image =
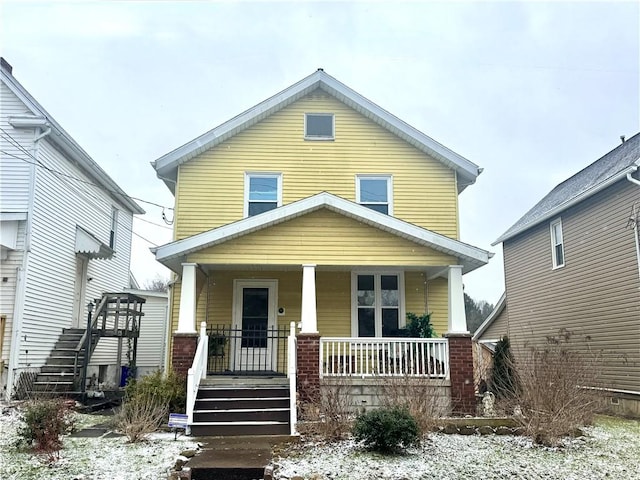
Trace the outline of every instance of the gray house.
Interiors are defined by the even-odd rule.
[[[581,351],[599,354],[602,359],[602,371],[595,386],[606,392],[613,411],[640,415],[640,133],[636,135],[557,186],[493,243],[503,243],[506,295],[502,311],[490,317],[501,325],[483,324],[474,337],[480,341],[494,339],[508,333],[513,347],[521,350],[530,345],[542,345],[562,331],[569,338],[568,345]]]

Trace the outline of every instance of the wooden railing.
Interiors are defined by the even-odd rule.
[[[202,322],[197,346],[192,366],[188,371],[187,378],[187,388],[186,411],[188,419],[187,435],[191,432],[189,426],[193,424],[193,417],[195,402],[201,380],[206,378],[207,368],[208,346],[208,338],[206,330],[206,323]]]
[[[441,378],[449,378],[449,362],[448,343],[446,339],[400,338],[355,338],[323,337],[320,341],[320,377],[351,376],[367,377],[380,376],[407,376]]]

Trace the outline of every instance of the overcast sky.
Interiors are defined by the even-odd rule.
[[[640,130],[639,65],[639,2],[497,2],[442,3],[426,2],[307,2],[32,2],[0,1],[0,43],[2,54],[12,65],[17,79],[129,195],[171,207],[174,199],[148,163],[323,67],[327,73],[446,146],[485,169],[479,179],[460,196],[461,240],[496,253],[490,264],[465,277],[465,289],[473,298],[495,303],[504,289],[501,247],[489,245],[558,183],[618,146],[620,134],[629,137]],[[158,245],[171,241],[171,230],[145,222],[163,225],[162,209],[141,202],[148,214],[134,222],[134,232]],[[134,235],[132,271],[142,284],[160,274],[168,275],[148,251],[151,244]]]

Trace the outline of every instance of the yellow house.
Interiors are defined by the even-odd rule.
[[[175,240],[154,250],[157,260],[175,272],[178,278],[171,295],[171,320],[174,333],[173,368],[185,371],[191,364],[198,325],[205,321],[209,334],[209,373],[287,372],[286,343],[277,332],[295,325],[299,351],[309,338],[322,357],[312,362],[311,372],[304,372],[302,356],[298,350],[297,377],[309,383],[317,376],[353,373],[360,375],[380,373],[380,365],[365,366],[365,357],[359,357],[365,339],[374,343],[397,337],[409,312],[419,315],[430,313],[437,335],[467,336],[461,276],[489,262],[490,253],[459,241],[458,194],[474,182],[481,170],[476,165],[423,134],[320,70],[232,119],[153,162],[158,175],[175,195]],[[383,369],[401,368],[388,363]]]

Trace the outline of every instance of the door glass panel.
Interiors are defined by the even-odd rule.
[[[268,310],[269,288],[243,288],[242,321],[242,348],[266,348],[267,343]]]
[[[375,337],[375,310],[372,308],[358,308],[358,336],[363,337]]]

